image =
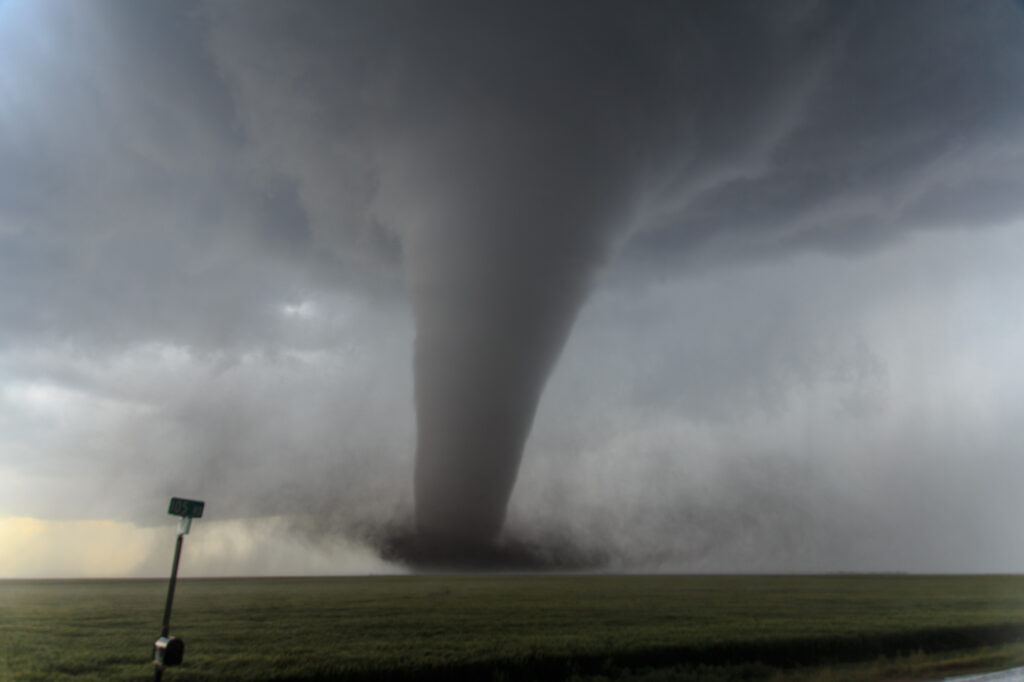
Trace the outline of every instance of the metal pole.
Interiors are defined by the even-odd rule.
[[[169,625],[172,606],[181,551],[183,540],[183,534],[178,534],[177,538],[172,570],[164,612],[161,636],[166,637],[169,635]]]
[[[169,634],[169,625],[173,599],[175,590],[177,575],[184,535],[183,533],[179,533],[177,537],[174,557],[163,618],[161,636],[166,638]],[[155,682],[161,682],[163,669],[159,664],[155,669]]]

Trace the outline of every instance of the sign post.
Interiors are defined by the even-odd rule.
[[[155,681],[160,682],[164,669],[181,663],[183,658],[184,644],[182,640],[169,636],[169,625],[183,538],[190,530],[192,519],[202,517],[205,502],[178,498],[171,498],[168,514],[180,516],[173,563],[163,617],[161,635],[154,645]]]

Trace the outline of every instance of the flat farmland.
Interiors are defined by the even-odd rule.
[[[184,665],[167,670],[163,680],[417,680],[421,679],[732,680],[920,679],[1024,663],[1024,576],[881,576],[426,575],[422,576],[179,580],[170,632],[186,642]],[[167,580],[97,580],[89,581],[0,581],[0,680],[152,680],[151,647],[160,629]]]

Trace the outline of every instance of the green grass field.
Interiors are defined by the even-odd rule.
[[[171,632],[186,641],[185,665],[166,671],[164,681],[226,680],[435,679],[496,680],[532,679],[623,680],[777,680],[916,679],[1024,663],[1024,576],[942,577],[904,576],[660,576],[456,575],[360,578],[181,580],[177,588]],[[159,632],[167,581],[0,581],[0,679],[16,681],[91,680],[152,680],[151,647]]]

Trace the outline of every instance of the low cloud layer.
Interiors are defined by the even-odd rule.
[[[0,494],[0,513],[49,519],[115,519],[147,526],[161,522],[169,494],[201,496],[220,518],[291,517],[302,537],[374,539],[380,528],[418,514],[444,526],[468,507],[483,526],[441,533],[491,536],[507,512],[508,534],[543,547],[570,546],[617,567],[681,570],[1016,570],[1024,564],[1009,519],[1022,398],[1019,301],[1022,198],[1013,179],[1024,173],[1024,14],[1015,3],[759,3],[650,5],[498,3],[294,5],[10,2],[0,4]],[[459,474],[485,450],[503,450],[511,467],[480,507]],[[496,446],[496,424],[511,429]]]

